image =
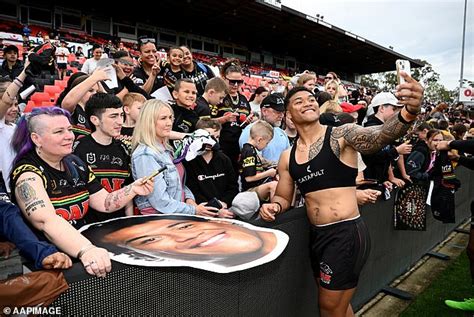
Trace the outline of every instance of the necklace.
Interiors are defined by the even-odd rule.
[[[237,106],[239,103],[239,98],[240,100],[239,95],[238,93],[235,99],[234,98],[232,95],[229,95],[231,99],[233,105]]]

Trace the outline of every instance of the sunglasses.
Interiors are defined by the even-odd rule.
[[[118,59],[117,61],[122,64],[130,66],[134,66],[134,63],[127,60]]]
[[[327,76],[329,77],[325,77],[326,80],[332,80],[335,78],[331,77]]]
[[[154,38],[141,38],[143,39],[139,39],[140,44],[144,45],[145,44],[150,43],[154,43],[156,42]]]
[[[235,80],[226,78],[231,85],[242,85],[244,82],[244,80]]]

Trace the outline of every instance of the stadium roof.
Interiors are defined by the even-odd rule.
[[[301,63],[320,66],[318,72],[330,70],[343,74],[364,74],[394,70],[396,59],[409,59],[413,67],[419,67],[424,66],[420,62],[350,33],[317,19],[279,4],[279,1],[271,0],[161,0],[151,4],[140,2],[136,7],[130,2],[114,15],[127,14],[126,18],[183,32],[204,36],[245,46],[252,51],[267,51],[277,55],[294,57]],[[76,5],[80,3],[84,9],[84,1],[75,4],[71,2],[67,5]],[[267,3],[272,1],[276,6]]]

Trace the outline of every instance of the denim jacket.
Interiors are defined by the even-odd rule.
[[[139,145],[132,154],[132,174],[135,180],[139,178],[147,176],[164,166],[168,168],[154,178],[154,189],[152,193],[146,196],[135,196],[135,202],[140,210],[147,208],[155,208],[158,212],[168,214],[172,213],[191,214],[195,214],[195,207],[182,202],[182,192],[183,188],[178,171],[172,160],[172,153],[159,144],[156,146],[163,150],[160,154],[150,147],[143,145]],[[188,187],[184,186],[184,195],[185,199],[195,199]]]

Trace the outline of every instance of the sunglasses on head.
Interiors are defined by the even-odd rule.
[[[140,44],[143,45],[149,43],[155,43],[155,39],[153,38],[141,38],[143,39],[139,39]]]
[[[233,85],[240,85],[244,83],[244,80],[235,80],[226,78],[232,86]]]

